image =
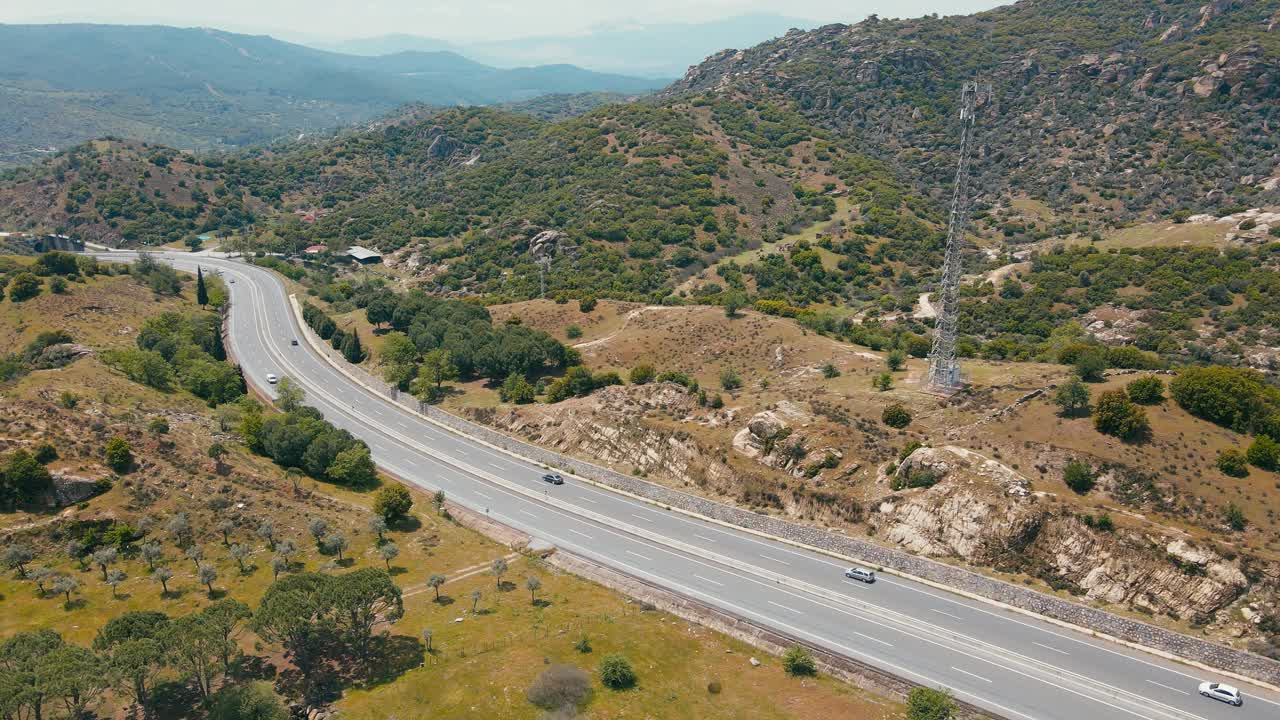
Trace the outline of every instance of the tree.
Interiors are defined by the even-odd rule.
[[[113,647],[109,655],[108,663],[111,669],[124,683],[124,689],[139,705],[145,708],[150,702],[149,686],[165,663],[166,651],[159,639],[151,637],[142,637],[124,641]]]
[[[421,633],[426,653],[433,653],[433,630],[429,628],[425,628]]]
[[[317,517],[309,521],[308,526],[308,531],[312,536],[316,543],[317,548],[322,547],[322,542],[324,538],[328,533],[329,527],[327,521],[322,518]]]
[[[783,657],[783,665],[784,671],[793,676],[812,676],[816,674],[817,670],[816,662],[810,652],[806,648],[796,645],[787,650]]]
[[[1251,369],[1211,366],[1184,369],[1169,385],[1171,397],[1186,411],[1196,416],[1241,432],[1246,431],[1260,422],[1271,412],[1267,398],[1275,394],[1268,387],[1262,374]]]
[[[268,549],[274,549],[276,544],[275,541],[275,530],[273,521],[269,518],[264,518],[258,525],[255,531],[256,535],[267,542]]]
[[[527,576],[525,583],[526,588],[531,592],[531,603],[536,603],[536,594],[539,589],[541,589],[542,584],[539,578],[535,576]]]
[[[435,599],[438,603],[440,599],[440,589],[446,582],[446,577],[441,574],[432,574],[427,581],[427,585],[435,591]]]
[[[234,521],[229,519],[218,522],[217,529],[223,539],[224,546],[229,545],[229,537],[232,532],[234,532],[236,525]]]
[[[225,446],[219,442],[212,443],[207,451],[207,455],[215,462],[215,466],[218,472],[223,472],[223,459],[229,452]]]
[[[629,382],[634,385],[644,385],[653,381],[657,374],[655,369],[652,365],[646,364],[640,364],[633,367],[629,373]]]
[[[1267,435],[1258,435],[1247,449],[1247,458],[1250,463],[1265,470],[1274,471],[1280,468],[1280,444]]]
[[[104,449],[104,459],[108,467],[119,473],[126,473],[133,464],[132,450],[130,444],[124,439],[117,436],[108,440]]]
[[[66,603],[69,606],[71,602],[71,594],[79,589],[79,583],[75,578],[68,576],[60,576],[53,583],[52,588],[54,591],[64,595]]]
[[[383,518],[388,523],[393,523],[404,518],[411,509],[413,502],[412,496],[404,486],[398,483],[390,483],[379,490],[375,497],[373,509],[375,513]]]
[[[173,577],[173,571],[166,567],[160,567],[155,569],[152,575],[153,578],[162,585],[162,595],[167,595],[168,593],[167,582]]]
[[[908,696],[908,720],[951,720],[954,716],[956,707],[954,701],[946,691],[922,687],[912,688]]]
[[[30,580],[36,584],[39,596],[44,597],[46,593],[46,583],[52,582],[58,576],[57,572],[47,567],[39,566],[31,569],[25,573],[26,578]]]
[[[594,310],[597,304],[597,298],[593,295],[587,295],[579,300],[579,311],[583,313],[588,313]]]
[[[191,541],[192,533],[191,527],[186,515],[183,513],[177,513],[166,522],[166,530],[173,538],[175,543],[178,547],[182,547]]]
[[[198,265],[197,272],[196,299],[198,304],[203,308],[209,304],[209,297],[201,267]],[[195,241],[199,242],[198,237]]]
[[[116,592],[119,585],[123,583],[126,578],[126,574],[123,570],[117,569],[112,569],[106,573],[105,581],[112,589],[112,595],[113,599],[117,598]]]
[[[380,515],[371,515],[368,521],[368,529],[377,536],[377,542],[381,543],[385,542],[385,534],[387,530],[387,521]]]
[[[44,716],[44,706],[48,699],[38,681],[37,668],[52,652],[63,646],[63,639],[56,631],[46,629],[26,632],[19,632],[0,643],[0,667],[4,672],[0,684],[0,711],[15,718],[40,718]]]
[[[85,558],[87,546],[80,540],[73,539],[68,541],[64,547],[64,552],[69,558],[77,561],[82,571],[87,567]]]
[[[3,555],[3,561],[6,568],[12,570],[16,569],[20,575],[26,576],[26,565],[35,559],[35,554],[32,548],[27,544],[23,542],[16,542],[6,548]]]
[[[108,670],[101,658],[86,648],[71,644],[62,644],[40,660],[36,667],[36,684],[48,698],[60,698],[70,719],[84,717],[88,708],[110,687]]]
[[[202,547],[197,544],[192,544],[186,548],[184,553],[188,559],[192,561],[194,569],[198,572],[205,555]]]
[[[1224,520],[1231,529],[1237,532],[1243,531],[1247,525],[1247,519],[1242,509],[1233,502],[1230,502],[1224,512]]]
[[[384,560],[388,573],[391,569],[390,562],[396,558],[400,552],[397,545],[393,542],[387,542],[378,547],[378,553]]]
[[[345,360],[353,364],[360,364],[365,358],[365,354],[359,338],[359,334],[356,330],[352,329],[344,335],[340,350]]]
[[[104,547],[92,553],[92,562],[100,568],[103,576],[103,580],[107,581],[107,573],[108,567],[116,562],[118,555],[118,551],[113,547]]]
[[[610,654],[601,659],[598,670],[602,684],[611,689],[618,690],[623,690],[633,687],[638,679],[635,672],[628,660],[620,654]]]
[[[886,425],[898,429],[904,428],[911,423],[913,418],[909,411],[902,405],[897,402],[886,407],[882,413],[882,422]]]
[[[394,584],[386,571],[370,568],[363,568],[335,578],[331,594],[335,622],[340,630],[357,650],[361,657],[367,660],[373,627],[378,624],[396,622],[403,614],[403,604],[400,589]]]
[[[209,720],[290,720],[289,712],[281,700],[272,689],[271,683],[263,681],[252,682],[225,686],[210,698]]]
[[[1087,412],[1089,408],[1090,395],[1088,390],[1079,377],[1073,376],[1058,388],[1054,396],[1054,402],[1060,407],[1060,414],[1066,417],[1073,417]]]
[[[1124,390],[1105,391],[1100,395],[1093,412],[1095,429],[1104,434],[1110,435],[1126,440],[1137,440],[1149,433],[1149,424],[1144,410],[1131,401]]]
[[[731,319],[737,317],[740,309],[746,304],[746,298],[741,292],[730,292],[724,295],[723,302],[725,316]]]
[[[887,391],[892,388],[892,375],[887,372],[882,372],[875,376],[872,383],[874,388],[882,392]]]
[[[148,569],[154,571],[156,568],[156,563],[163,558],[163,552],[162,547],[158,542],[153,541],[142,544],[140,551],[141,556],[148,565]]]
[[[376,296],[369,301],[365,308],[367,320],[376,327],[392,321],[397,304],[396,298],[393,293],[387,292]]]
[[[419,367],[417,377],[412,386],[412,390],[417,397],[428,402],[439,399],[443,394],[443,383],[459,378],[459,371],[449,351],[442,349],[435,349],[425,354]]]
[[[1129,397],[1133,402],[1145,405],[1151,405],[1163,402],[1164,384],[1157,376],[1147,376],[1134,380],[1127,384],[1126,391]]]
[[[570,717],[576,715],[576,710],[591,697],[591,678],[584,670],[568,665],[552,665],[541,673],[527,691],[526,696],[530,703],[552,713],[560,711],[563,716]]]
[[[306,397],[305,390],[289,377],[282,377],[276,385],[276,406],[282,411],[287,413],[292,412],[301,407]]]
[[[238,648],[237,639],[243,627],[243,623],[252,616],[250,609],[243,603],[230,598],[224,598],[213,603],[201,611],[200,615],[209,632],[217,638],[217,646],[225,673],[230,673],[230,663]]]
[[[13,276],[9,284],[9,296],[12,302],[23,302],[39,295],[41,290],[41,280],[31,272],[23,272]]]
[[[273,575],[273,579],[278,579],[280,573],[288,571],[289,565],[289,561],[285,558],[279,555],[272,556],[271,565]]]
[[[518,404],[525,404],[532,403],[536,398],[536,388],[521,374],[513,371],[504,381],[499,390],[500,398],[503,402]]]
[[[497,587],[501,590],[501,577],[509,570],[506,558],[501,557],[494,560],[491,565],[490,571],[496,580]]]
[[[1229,448],[1219,451],[1216,461],[1216,465],[1220,471],[1229,476],[1240,478],[1249,475],[1247,458],[1246,454],[1235,448]]]
[[[1075,373],[1082,381],[1095,383],[1103,381],[1103,374],[1107,366],[1107,360],[1105,352],[1099,348],[1090,348],[1081,352],[1077,357],[1074,364]]]
[[[905,353],[899,349],[894,349],[887,354],[885,360],[886,366],[890,372],[895,372],[900,370],[904,367],[906,360]]]
[[[210,598],[214,593],[212,584],[218,577],[216,569],[211,565],[202,563],[198,566],[197,573],[197,578],[200,583],[206,585]]]
[[[478,603],[482,597],[482,591],[478,590],[473,590],[470,594],[470,598],[473,604],[472,609],[473,614],[477,612]]]
[[[222,639],[217,630],[202,613],[193,613],[173,620],[167,634],[166,646],[170,648],[172,663],[197,683],[197,690],[202,698],[208,698],[212,692],[214,682],[218,674],[219,660],[223,652]]]
[[[376,467],[372,460],[368,447],[362,443],[357,443],[338,453],[333,462],[326,470],[326,475],[334,482],[351,487],[367,487],[376,483]]]
[[[343,561],[343,553],[349,546],[349,542],[343,533],[333,532],[326,536],[323,541],[324,549],[328,552],[337,554],[339,563]]]
[[[1091,468],[1087,464],[1074,460],[1065,465],[1063,479],[1065,484],[1078,494],[1086,494],[1093,489],[1096,483],[1096,479]]]
[[[237,563],[240,571],[243,575],[246,571],[245,560],[250,557],[252,553],[252,549],[246,545],[237,544],[231,544],[228,552]]]
[[[446,500],[446,497],[444,491],[438,489],[433,496],[433,503],[438,515],[443,513]]]

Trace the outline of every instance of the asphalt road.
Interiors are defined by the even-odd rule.
[[[845,565],[830,557],[664,509],[573,479],[554,487],[541,481],[541,468],[444,429],[354,383],[311,350],[294,320],[283,283],[271,272],[237,261],[174,252],[159,255],[179,269],[194,271],[196,262],[231,282],[230,342],[250,383],[269,392],[267,373],[294,379],[307,391],[306,403],[368,443],[379,466],[428,490],[443,489],[449,498],[557,546],[910,679],[939,688],[1016,720],[1131,720],[1135,718],[1191,720],[1280,718],[1280,695],[1244,684],[1245,705],[1237,709],[1197,695],[1204,672],[1035,619],[884,573],[873,586],[843,578]]]

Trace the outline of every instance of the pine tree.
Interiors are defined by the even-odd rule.
[[[364,353],[359,338],[358,332],[352,331],[346,335],[343,341],[341,349],[343,356],[348,362],[355,363],[360,363],[364,358]]]
[[[197,286],[196,291],[197,301],[200,306],[203,307],[208,305],[209,301],[208,293],[202,272],[202,268],[198,267],[197,276]]]

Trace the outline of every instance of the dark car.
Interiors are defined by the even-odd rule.
[[[561,475],[552,473],[542,475],[542,479],[546,482],[556,485],[560,485],[564,484],[564,479]]]
[[[291,346],[298,346],[299,343],[297,339],[292,339],[291,342]]]

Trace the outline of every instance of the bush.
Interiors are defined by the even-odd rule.
[[[1157,404],[1163,401],[1164,382],[1156,376],[1147,376],[1132,381],[1126,385],[1126,391],[1129,397],[1133,402],[1146,405]]]
[[[39,295],[41,288],[41,280],[31,272],[23,272],[16,275],[11,279],[8,289],[10,299],[14,302],[23,302]]]
[[[1159,369],[1164,365],[1158,356],[1152,353],[1146,352],[1132,346],[1108,347],[1106,354],[1106,360],[1109,367],[1117,368],[1147,370]]]
[[[898,371],[906,364],[906,355],[902,350],[894,349],[887,354],[886,359],[886,366],[889,371]]]
[[[528,690],[526,696],[533,705],[546,710],[576,709],[586,702],[591,693],[591,678],[584,670],[568,665],[552,665],[540,674]]]
[[[1078,377],[1073,376],[1058,388],[1054,396],[1054,402],[1059,406],[1061,415],[1069,417],[1087,413],[1089,407],[1090,395],[1088,389]]]
[[[1077,375],[1085,382],[1102,382],[1103,374],[1107,366],[1106,356],[1102,350],[1097,348],[1092,348],[1082,351],[1075,361],[1074,368]]]
[[[227,685],[210,697],[209,720],[288,720],[289,714],[285,706],[268,682],[254,682],[242,685]]]
[[[1242,510],[1233,502],[1227,506],[1224,512],[1224,519],[1228,526],[1233,530],[1239,532],[1244,530],[1248,522]]]
[[[793,676],[814,676],[817,672],[816,662],[811,654],[807,649],[800,646],[792,646],[784,655],[782,661],[784,671]]]
[[[1200,368],[1190,368],[1185,370],[1168,385],[1174,400],[1189,413],[1243,433],[1262,422],[1280,402],[1280,391],[1267,386],[1262,375],[1251,369],[1211,366]]]
[[[1099,432],[1127,440],[1137,440],[1149,433],[1149,424],[1144,410],[1130,400],[1126,392],[1122,390],[1112,390],[1101,394],[1094,410],[1094,425]]]
[[[735,369],[731,367],[726,367],[721,372],[719,377],[722,388],[727,391],[732,391],[742,387],[742,382],[741,378]]]
[[[882,413],[882,422],[886,425],[898,429],[904,428],[910,424],[912,420],[912,416],[908,410],[900,404],[895,403],[886,407]]]
[[[124,439],[120,437],[113,437],[107,443],[104,449],[104,460],[108,467],[119,473],[126,473],[133,464],[131,445]]]
[[[579,312],[586,313],[593,311],[597,304],[597,299],[593,296],[587,296],[579,300]]]
[[[513,372],[505,380],[499,390],[500,399],[504,402],[519,404],[525,404],[532,403],[536,398],[536,388],[526,380],[523,375]]]
[[[1063,478],[1064,482],[1070,489],[1079,494],[1086,494],[1092,490],[1097,482],[1092,470],[1087,464],[1073,460],[1065,466]]]
[[[582,338],[583,333],[582,329],[576,325],[571,325],[566,328],[566,337],[571,340]]]
[[[1250,463],[1260,468],[1271,471],[1275,471],[1280,468],[1280,444],[1267,435],[1260,435],[1252,442],[1247,451],[1247,458]]]
[[[1246,454],[1235,448],[1229,448],[1219,452],[1216,461],[1216,465],[1220,471],[1229,476],[1240,478],[1248,475],[1247,459]]]
[[[637,680],[636,674],[628,660],[620,654],[611,654],[602,659],[599,666],[599,673],[602,684],[614,690],[623,690],[633,687]]]
[[[373,509],[376,514],[381,516],[389,523],[402,518],[406,516],[413,504],[412,496],[404,486],[397,483],[391,483],[379,490],[376,494]]]
[[[645,385],[654,380],[657,374],[655,369],[652,365],[642,364],[632,368],[629,374],[629,383],[636,385]]]
[[[949,694],[943,690],[921,687],[916,687],[908,694],[908,720],[950,720],[954,717],[956,708],[953,700]]]

